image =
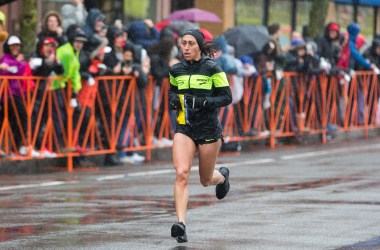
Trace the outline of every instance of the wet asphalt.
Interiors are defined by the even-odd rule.
[[[313,145],[282,147],[272,150],[258,148],[237,154],[223,154],[218,159],[218,167],[225,166],[230,169],[231,192],[221,202],[215,198],[215,187],[204,187],[200,185],[195,161],[189,184],[190,199],[187,216],[187,231],[189,242],[180,244],[170,237],[170,226],[176,221],[172,192],[175,177],[170,157],[136,166],[124,166],[72,172],[55,171],[51,173],[20,175],[0,175],[0,249],[196,249],[380,249],[380,138]]]

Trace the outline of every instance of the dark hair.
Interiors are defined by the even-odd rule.
[[[135,50],[133,46],[129,44],[125,44],[127,45],[124,45],[123,50],[123,52],[130,51],[131,51],[134,56],[134,54]]]
[[[201,50],[201,53],[206,55],[207,56],[211,58],[214,58],[216,53],[220,50],[216,44],[215,44],[211,41],[206,41],[204,44],[204,45]]]
[[[280,24],[276,23],[274,23],[267,27],[269,35],[273,35],[274,34],[280,30]]]
[[[168,37],[166,37],[161,39],[147,49],[148,55],[150,56],[154,55],[158,55],[160,57],[165,61],[169,62],[170,58],[171,51],[174,45],[175,46],[176,46],[175,42],[172,38]]]

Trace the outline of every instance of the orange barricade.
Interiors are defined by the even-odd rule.
[[[120,151],[145,151],[147,159],[151,160],[151,151],[158,147],[152,142],[163,137],[173,138],[175,122],[175,112],[169,109],[168,101],[169,81],[165,78],[160,87],[151,76],[145,89],[139,89],[134,78],[129,76],[104,76],[95,78],[95,84],[90,86],[83,80],[83,87],[78,96],[79,106],[75,107],[69,104],[73,94],[69,83],[66,88],[51,90],[53,78],[29,77],[2,77],[0,87],[1,116],[0,125],[0,147],[3,152],[1,160],[19,160],[49,157],[67,157],[67,171],[73,171],[73,157],[81,155],[93,155],[113,153]],[[246,77],[241,83],[244,90],[240,100],[235,100],[234,104],[220,110],[219,116],[224,128],[225,139],[231,141],[241,141],[263,139],[269,140],[270,147],[274,149],[276,140],[282,137],[292,137],[305,134],[321,134],[322,142],[326,142],[326,135],[331,128],[343,131],[362,130],[367,138],[369,129],[378,128],[380,123],[380,115],[377,111],[380,94],[377,75],[367,71],[355,72],[350,82],[345,82],[335,76],[319,75],[304,75],[285,71],[282,78],[278,79],[271,75],[267,77],[271,82],[270,107],[264,107],[264,86],[262,77]],[[232,89],[236,83],[231,74],[229,78]]]

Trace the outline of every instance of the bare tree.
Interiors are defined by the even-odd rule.
[[[312,6],[309,15],[309,24],[308,26],[311,39],[316,37],[323,32],[325,22],[328,10],[329,2],[331,1],[327,0],[313,0]]]
[[[23,53],[28,57],[35,50],[36,42],[36,28],[38,23],[37,6],[37,1],[35,0],[24,0],[23,5],[20,23],[20,30],[21,38],[23,42]]]

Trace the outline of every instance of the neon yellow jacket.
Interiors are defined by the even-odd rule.
[[[71,81],[72,85],[72,89],[77,92],[82,88],[81,81],[80,71],[79,52],[75,52],[73,47],[69,42],[57,48],[57,58],[62,64],[64,68],[64,72],[62,76],[62,80],[57,80],[53,81],[52,89],[65,88],[68,81]]]

